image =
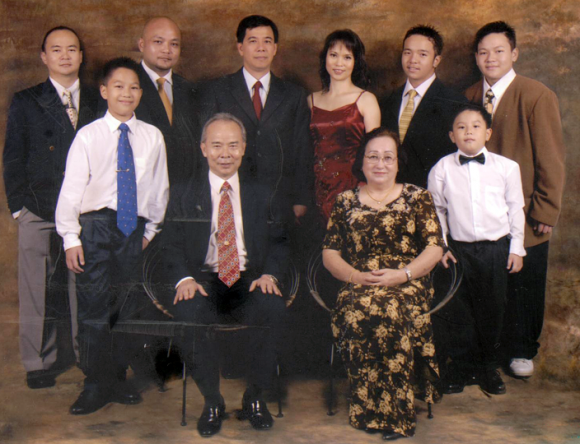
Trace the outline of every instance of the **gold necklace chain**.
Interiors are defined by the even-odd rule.
[[[389,195],[393,189],[396,184],[396,181],[389,189],[384,197],[380,200],[375,199],[370,193],[368,189],[368,184],[365,188],[365,190],[368,196],[379,205],[383,203],[382,202],[386,200],[386,199]]]

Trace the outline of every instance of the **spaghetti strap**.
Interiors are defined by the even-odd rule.
[[[353,103],[356,104],[360,98],[366,91],[367,90],[363,90],[357,98],[355,102]]]

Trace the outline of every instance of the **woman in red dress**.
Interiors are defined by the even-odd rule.
[[[380,126],[380,109],[375,95],[365,90],[368,85],[368,70],[365,58],[365,47],[358,35],[350,29],[333,31],[326,39],[324,47],[320,54],[320,65],[319,72],[323,90],[313,93],[309,98],[311,113],[310,130],[314,148],[315,193],[316,203],[326,223],[328,219],[336,197],[340,192],[355,188],[358,182],[351,172],[357,150],[361,144],[365,134]]]

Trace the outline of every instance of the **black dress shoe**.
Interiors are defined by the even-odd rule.
[[[102,389],[84,389],[75,402],[70,408],[70,414],[75,415],[83,415],[92,413],[102,408],[109,402],[110,398],[109,392]]]
[[[245,395],[242,404],[242,411],[240,416],[237,417],[240,419],[249,419],[250,423],[254,429],[259,430],[269,429],[272,428],[274,422],[265,402],[261,398],[251,399]]]
[[[392,441],[396,440],[400,438],[405,438],[405,436],[399,433],[398,433],[391,431],[384,431],[382,436],[383,440],[388,441]]]
[[[439,388],[442,393],[447,394],[454,394],[463,392],[466,382],[464,377],[459,374],[449,374],[441,383]]]
[[[223,398],[218,405],[205,405],[197,424],[197,429],[201,437],[210,437],[216,434],[221,430],[222,420],[225,415],[225,404]]]
[[[115,385],[111,392],[110,401],[113,402],[128,405],[134,405],[142,402],[142,398],[138,392],[127,382],[123,382]]]
[[[498,395],[506,393],[506,388],[504,383],[498,371],[494,369],[487,369],[482,371],[479,382],[481,389],[490,394]]]
[[[31,389],[37,389],[53,387],[55,384],[55,376],[53,372],[46,370],[39,370],[27,372],[27,386]]]

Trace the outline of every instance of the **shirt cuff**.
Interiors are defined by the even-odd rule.
[[[147,228],[147,226],[146,225],[143,237],[145,237],[150,243],[155,236],[156,236],[157,232],[153,230]]]
[[[191,280],[195,281],[196,280],[192,277],[191,276],[183,278],[175,285],[175,289],[177,289],[181,283],[182,283],[187,280]]]
[[[525,249],[523,245],[523,241],[521,240],[517,240],[511,239],[509,253],[511,254],[515,254],[521,257],[523,257],[527,254]]]
[[[68,234],[63,237],[64,249],[65,251],[71,248],[79,246],[83,246],[78,235],[74,234]]]
[[[20,211],[17,211],[13,213],[12,214],[12,215],[15,220],[18,219],[19,215],[20,216],[22,210],[18,210]]]

